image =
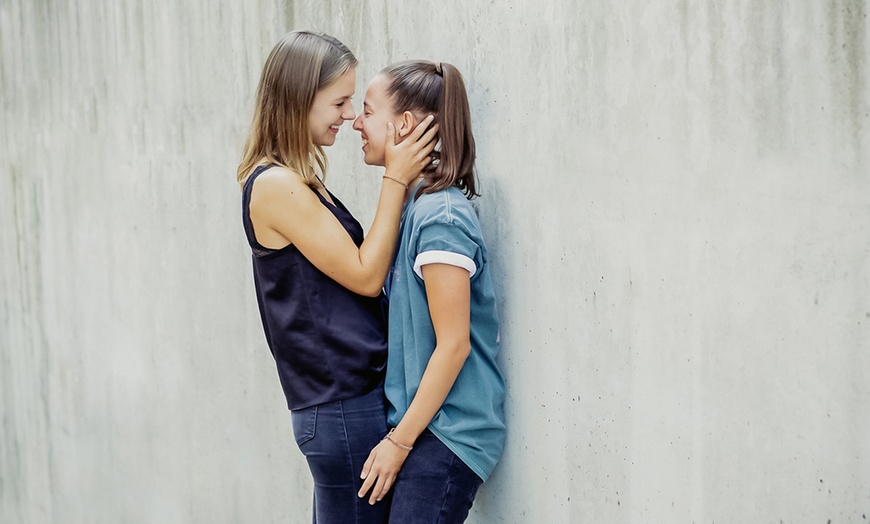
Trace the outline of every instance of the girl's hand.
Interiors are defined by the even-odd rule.
[[[390,442],[383,439],[371,452],[363,467],[361,475],[364,482],[358,494],[358,498],[364,498],[367,492],[371,491],[369,499],[370,504],[381,501],[392,487],[401,468],[409,453]]]
[[[434,119],[434,115],[429,115],[417,126],[407,138],[400,143],[396,145],[395,129],[391,121],[387,125],[387,135],[385,147],[385,168],[388,175],[401,181],[406,184],[410,184],[431,161],[430,155],[436,145],[437,123],[428,128]]]

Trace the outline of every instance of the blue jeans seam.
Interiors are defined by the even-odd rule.
[[[347,422],[344,408],[343,401],[339,401],[338,404],[341,414],[342,429],[344,434],[344,440],[346,456],[346,463],[352,465],[350,466],[351,472],[351,476],[353,476],[353,455],[350,446],[349,434],[347,428]],[[360,520],[358,503],[353,505],[354,511],[354,522],[359,522]]]
[[[439,512],[438,524],[445,522],[446,519],[447,505],[449,498],[450,489],[454,475],[453,474],[455,467],[455,462],[457,459],[456,455],[451,453],[451,461],[445,481],[445,488],[442,492],[442,505]]]

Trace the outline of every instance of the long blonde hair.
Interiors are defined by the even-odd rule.
[[[313,144],[310,136],[309,115],[316,93],[356,66],[358,61],[345,45],[330,35],[308,31],[293,31],[284,36],[275,46],[266,60],[258,86],[253,117],[237,173],[237,181],[243,186],[253,169],[261,160],[286,167],[298,173],[308,185],[318,185],[317,176],[325,177],[327,162],[322,146]]]

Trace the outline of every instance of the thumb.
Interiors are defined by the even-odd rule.
[[[395,130],[394,126],[392,122],[387,122],[387,145],[394,146],[396,145],[395,138]]]

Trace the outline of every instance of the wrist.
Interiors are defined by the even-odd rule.
[[[413,446],[407,445],[397,440],[394,436],[395,428],[391,428],[382,440],[386,441],[404,451],[409,452],[413,449]]]
[[[421,171],[418,169],[406,169],[392,168],[385,166],[384,175],[399,181],[404,184],[411,184],[415,179],[421,175]]]
[[[386,174],[382,176],[385,181],[385,183],[389,182],[393,182],[401,186],[406,190],[410,188],[409,184],[399,179]]]

